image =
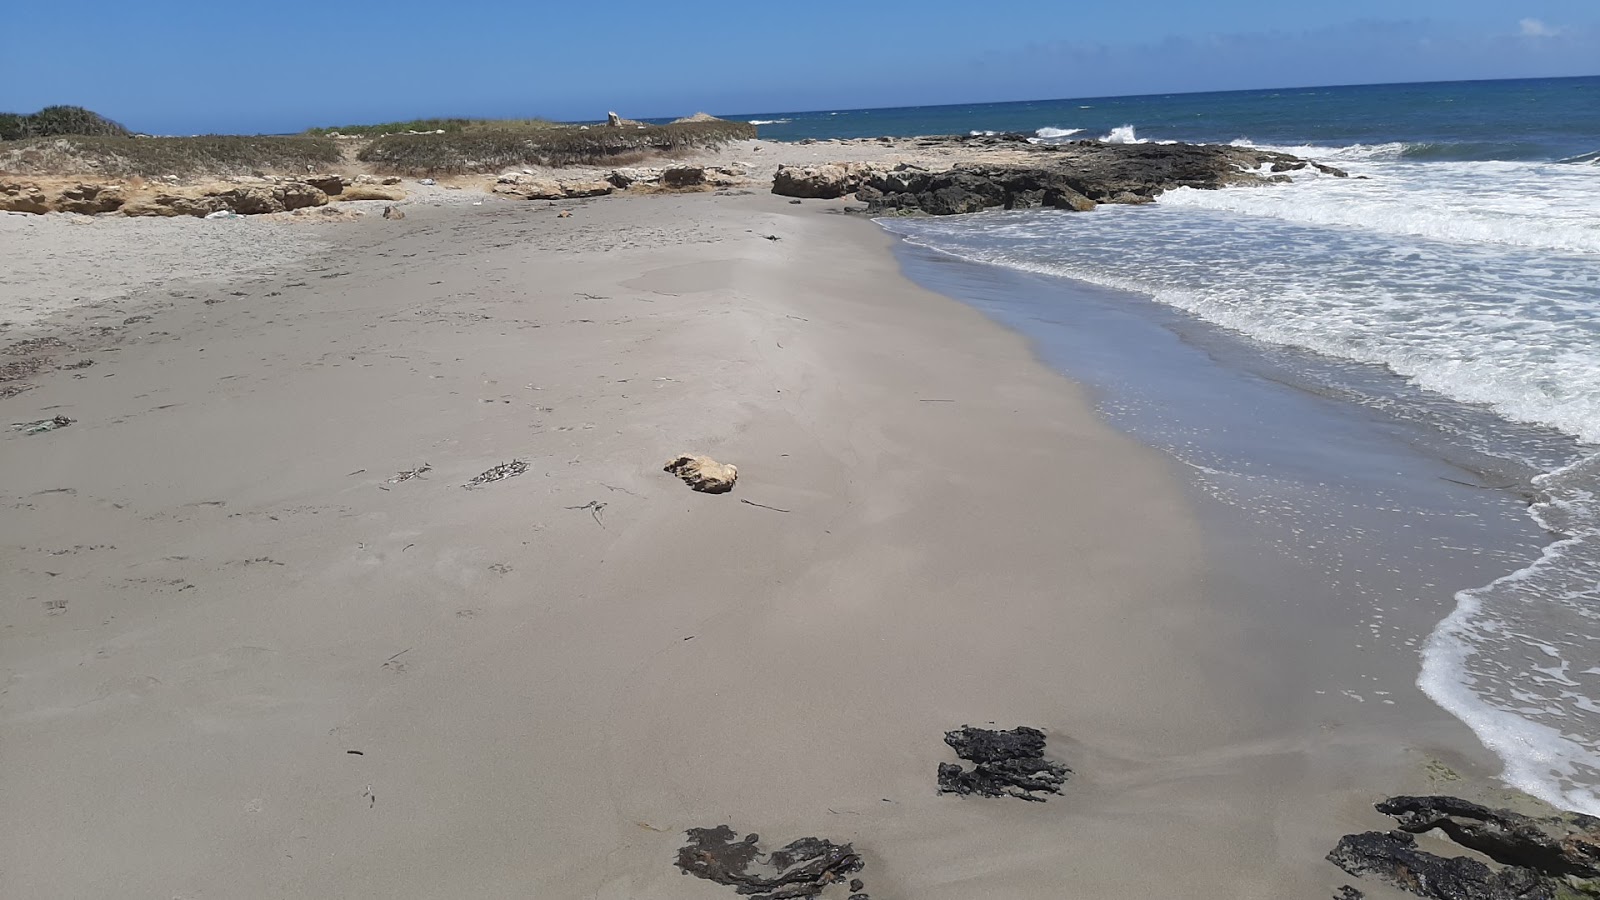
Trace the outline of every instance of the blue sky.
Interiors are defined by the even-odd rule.
[[[1038,0],[901,4],[815,0],[797,4],[540,3],[294,0],[263,4],[91,0],[86,3],[12,3],[5,16],[11,39],[0,59],[0,110],[27,112],[55,102],[84,105],[145,132],[292,132],[305,127],[439,115],[599,118],[609,109],[639,117],[868,107],[1356,83],[1600,74],[1600,0],[1340,0],[1336,3],[1286,3],[1281,0],[1148,0],[1090,3]]]

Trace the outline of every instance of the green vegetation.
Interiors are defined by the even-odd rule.
[[[85,136],[40,137],[8,142],[0,147],[0,171],[21,174],[93,174],[102,176],[159,178],[167,175],[221,177],[252,174],[324,172],[342,162],[342,149],[335,139],[297,136],[237,136],[215,135],[190,137],[143,137]]]
[[[57,105],[45,108],[32,114],[0,113],[0,140],[13,141],[36,137],[47,137],[67,135],[104,135],[127,136],[131,133],[123,126],[81,107]]]
[[[536,129],[508,127],[492,122],[446,134],[390,134],[378,137],[360,151],[357,158],[380,171],[413,176],[491,172],[517,166],[535,165],[558,166],[614,163],[655,153],[673,153],[690,149],[715,147],[736,140],[755,138],[756,128],[745,123],[718,120],[642,126],[548,126]]]
[[[418,133],[442,131],[449,134],[484,131],[528,131],[564,127],[558,123],[542,119],[517,119],[495,120],[460,118],[432,118],[398,122],[308,129],[304,134],[316,136],[332,134],[373,137],[393,134]]]

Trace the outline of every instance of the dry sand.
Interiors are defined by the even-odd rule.
[[[83,306],[51,326],[93,367],[38,376],[37,388],[3,402],[7,422],[67,414],[77,424],[48,434],[0,434],[0,570],[4,591],[0,869],[12,897],[731,898],[731,889],[682,875],[671,865],[685,828],[726,824],[776,845],[808,834],[856,843],[872,898],[1066,897],[1321,898],[1345,880],[1320,856],[1353,823],[1406,751],[1305,723],[1242,637],[1244,613],[1215,594],[1203,536],[1166,459],[1101,425],[1080,391],[1033,360],[1024,341],[968,308],[905,282],[875,225],[769,196],[684,195],[579,202],[566,220],[543,204],[411,207],[403,223],[366,218],[274,254],[269,271],[155,289],[147,297]],[[1041,804],[935,795],[945,729],[991,723],[1045,728],[1052,752],[1075,770],[1064,797]],[[678,452],[705,453],[741,469],[733,494],[697,495],[659,468]],[[167,223],[100,220],[106,248]],[[466,490],[472,476],[516,458],[527,474]]]

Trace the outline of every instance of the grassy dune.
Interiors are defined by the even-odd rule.
[[[79,107],[53,107],[28,116],[0,113],[0,173],[30,176],[48,175],[161,178],[172,175],[182,179],[262,174],[299,174],[328,171],[357,163],[375,172],[416,176],[482,173],[529,165],[617,164],[755,137],[754,125],[711,119],[660,125],[627,124],[620,127],[564,124],[540,119],[497,120],[442,118],[312,129],[297,136],[208,135],[188,137],[137,136],[115,123]]]
[[[712,147],[757,136],[754,125],[721,120],[621,127],[561,125],[537,129],[498,127],[498,123],[485,123],[483,127],[442,134],[390,134],[376,138],[358,153],[358,158],[380,172],[410,175],[429,175],[491,172],[510,167],[530,165],[559,166],[614,163],[697,148]]]

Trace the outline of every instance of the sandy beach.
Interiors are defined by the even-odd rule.
[[[409,204],[406,220],[294,226],[235,222],[0,217],[0,233],[21,259],[3,284],[6,313],[37,309],[6,341],[43,340],[57,366],[4,404],[8,423],[69,416],[70,428],[0,435],[4,776],[6,894],[33,897],[443,897],[735,898],[731,888],[683,875],[672,865],[686,829],[726,824],[773,847],[810,835],[855,845],[873,899],[1170,895],[1205,898],[1325,897],[1350,879],[1322,859],[1340,833],[1382,825],[1369,806],[1381,794],[1428,788],[1424,755],[1387,721],[1322,721],[1281,684],[1299,645],[1275,645],[1217,571],[1213,543],[1169,459],[1099,422],[1083,391],[1034,359],[1024,338],[900,275],[887,235],[841,206],[751,193],[661,196],[547,203]],[[937,795],[934,770],[954,758],[941,736],[962,725],[1040,728],[1072,777],[1050,803]],[[733,493],[695,494],[660,468],[686,451],[739,466]],[[230,249],[132,252],[153,226],[189,229]],[[116,270],[117,296],[86,296],[55,272]],[[1462,772],[1486,765],[1464,728],[1445,727]],[[474,476],[515,459],[526,473],[468,489]]]

